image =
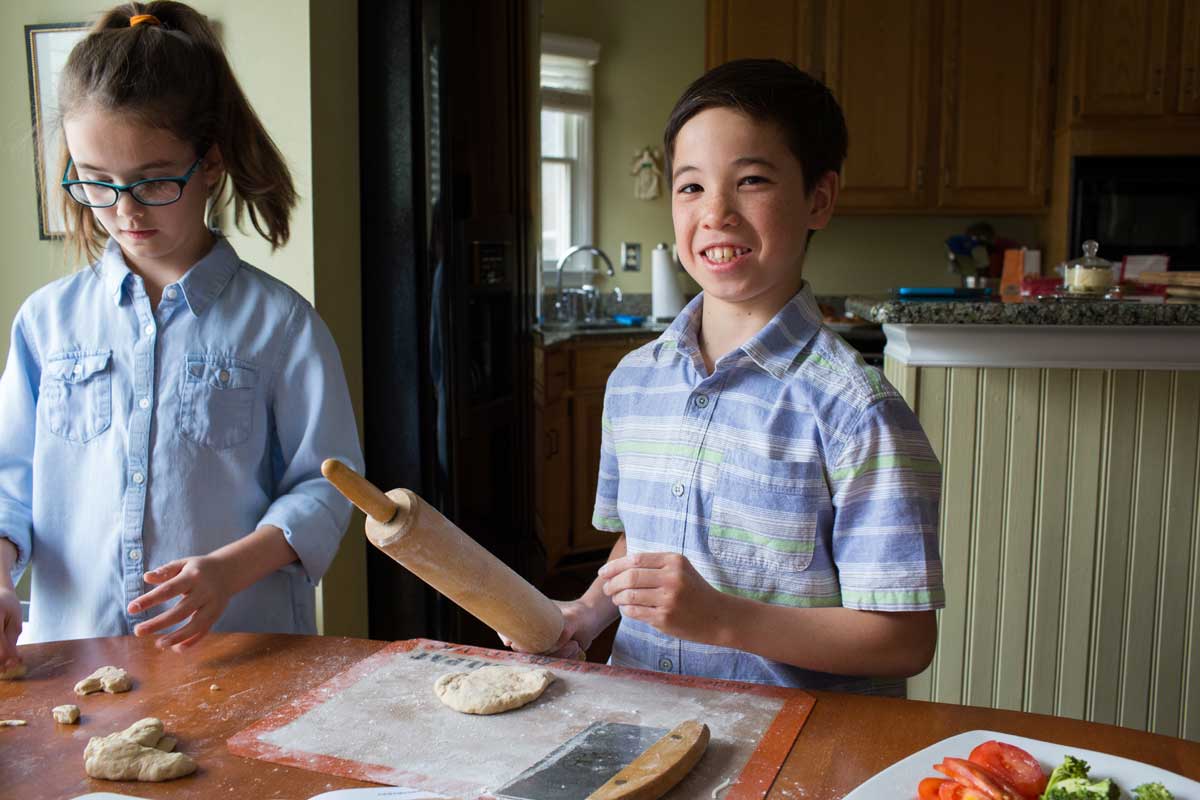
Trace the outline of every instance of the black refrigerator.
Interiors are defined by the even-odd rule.
[[[381,488],[410,487],[506,564],[535,581],[543,561],[530,521],[532,488],[530,449],[532,288],[529,173],[530,87],[529,3],[522,0],[365,0],[359,4],[359,61],[364,367],[364,445],[368,477]],[[369,631],[372,638],[393,640],[421,636],[460,643],[499,646],[492,632],[378,551],[368,546]]]

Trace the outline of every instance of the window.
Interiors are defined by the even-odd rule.
[[[593,221],[593,67],[599,55],[599,45],[588,40],[545,33],[543,37],[540,71],[541,97],[541,188],[542,256],[544,269],[553,269],[558,259],[573,245],[592,243]],[[581,258],[577,268],[587,264],[587,259]]]

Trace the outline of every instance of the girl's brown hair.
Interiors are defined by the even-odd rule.
[[[84,39],[73,48],[62,73],[58,96],[61,119],[90,106],[134,116],[141,124],[166,130],[195,148],[196,158],[204,155],[213,144],[218,145],[226,172],[209,197],[214,210],[227,203],[226,186],[231,185],[235,223],[240,229],[246,212],[255,230],[277,248],[289,239],[289,215],[298,198],[286,162],[242,92],[208,18],[183,3],[159,0],[147,3],[133,2],[116,6],[101,16]],[[68,253],[94,261],[101,255],[107,235],[89,210],[53,186],[59,196],[67,227]],[[142,14],[153,15],[161,24],[144,23],[130,27],[130,18]],[[64,135],[58,174],[64,174],[69,158]]]

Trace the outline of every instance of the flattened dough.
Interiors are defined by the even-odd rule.
[[[124,669],[113,666],[102,666],[86,678],[78,682],[73,689],[76,694],[82,696],[92,693],[102,691],[112,694],[129,691],[132,686],[132,682],[128,674]]]
[[[537,699],[555,679],[553,673],[546,669],[496,665],[489,665],[470,672],[446,674],[440,677],[435,684],[434,691],[441,701],[452,709],[468,714],[487,715],[499,713],[519,708]]]
[[[62,724],[77,724],[80,715],[80,711],[77,705],[71,704],[65,704],[52,708],[52,716],[56,722]]]
[[[126,729],[103,737],[91,737],[84,753],[85,771],[90,777],[109,780],[163,781],[185,776],[197,770],[196,762],[185,754],[168,751],[174,747],[174,737],[165,736],[162,722],[155,718],[144,718]]]

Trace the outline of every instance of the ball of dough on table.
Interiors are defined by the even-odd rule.
[[[470,672],[446,674],[440,677],[435,684],[434,691],[441,701],[452,709],[468,714],[489,715],[520,708],[538,698],[555,679],[554,674],[545,669],[498,665],[489,665]]]
[[[77,724],[80,714],[79,706],[72,704],[65,704],[52,708],[52,716],[56,722],[62,724]]]
[[[84,757],[85,773],[91,777],[109,780],[164,781],[185,776],[197,770],[196,762],[183,753],[166,752],[174,747],[174,737],[165,736],[162,722],[155,718],[143,718],[125,730],[102,737],[92,737],[85,748]]]
[[[26,665],[22,662],[2,670],[0,670],[0,680],[12,680],[21,678],[25,676],[27,671]]]
[[[129,691],[132,686],[132,682],[127,672],[122,668],[111,666],[102,666],[86,678],[78,682],[74,688],[76,694],[82,696],[95,692],[118,693]]]

